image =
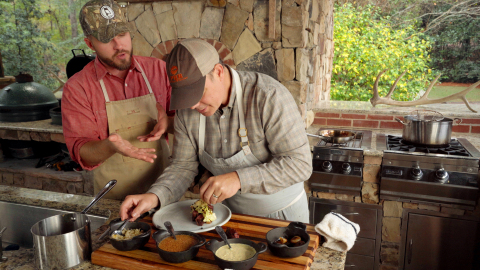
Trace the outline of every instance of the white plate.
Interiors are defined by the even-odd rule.
[[[221,226],[227,223],[231,217],[231,212],[229,208],[220,203],[214,205],[214,212],[217,218],[217,219],[210,224],[205,224],[202,226],[198,226],[192,219],[191,210],[190,206],[198,200],[187,200],[174,203],[166,206],[162,208],[153,215],[152,222],[158,228],[165,229],[164,222],[166,221],[170,221],[175,231],[190,231],[196,233],[209,231],[215,228],[215,226]]]

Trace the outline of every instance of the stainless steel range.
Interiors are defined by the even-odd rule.
[[[316,191],[355,195],[356,196],[361,196],[361,185],[363,173],[363,163],[364,159],[363,154],[364,149],[370,148],[372,133],[371,131],[353,130],[343,130],[355,133],[353,139],[345,143],[339,144],[332,143],[321,140],[313,147],[313,173],[309,180],[311,189]]]
[[[431,147],[410,144],[398,136],[379,134],[377,138],[377,150],[383,150],[384,154],[382,163],[380,189],[380,199],[398,200],[408,202],[415,202],[446,206],[456,205],[463,209],[474,209],[478,198],[479,161],[480,153],[472,144],[465,139],[461,138],[451,140],[450,144],[442,147]]]

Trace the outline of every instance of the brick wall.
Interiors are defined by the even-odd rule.
[[[313,124],[319,125],[345,127],[362,128],[385,129],[402,129],[403,125],[393,119],[394,117],[398,117],[403,120],[403,115],[388,115],[361,113],[354,114],[350,113],[330,113],[316,112]],[[464,133],[480,133],[480,119],[476,118],[464,118],[459,125],[453,125],[452,130],[453,132]]]

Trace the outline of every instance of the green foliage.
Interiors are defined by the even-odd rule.
[[[396,100],[406,101],[415,99],[420,91],[425,89],[426,83],[433,78],[432,70],[429,66],[430,62],[429,53],[431,42],[427,40],[411,26],[405,29],[395,30],[389,27],[388,19],[378,16],[378,10],[371,6],[355,8],[350,4],[340,6],[336,5],[334,15],[334,57],[332,75],[331,100],[368,101],[372,96],[372,90],[376,77],[381,70],[389,69],[381,78],[379,85],[379,92],[381,96],[385,96],[391,86],[400,74],[407,70],[406,74],[401,80],[392,96]]]
[[[55,91],[59,83],[52,74],[53,73],[66,81],[65,66],[73,56],[70,49],[88,49],[83,41],[83,34],[77,17],[76,21],[78,36],[73,36],[69,16],[78,15],[79,8],[89,0],[48,0],[44,1],[32,0],[0,0],[0,48],[6,75],[14,76],[22,72],[26,72],[32,75],[36,81]],[[86,53],[92,53],[87,50]]]
[[[43,16],[36,5],[35,0],[25,0],[21,1],[1,1],[0,23],[0,46],[4,63],[5,73],[7,74],[16,75],[23,71],[33,75],[35,80],[49,86],[55,83],[48,74],[48,70],[55,71],[55,67],[45,63],[42,58],[45,51],[53,50],[53,45],[49,40],[50,36],[47,34],[43,34],[33,22]]]
[[[446,21],[442,26],[440,30],[431,35],[435,41],[432,52],[432,63],[442,74],[441,81],[472,83],[480,80],[480,30],[480,19],[465,17],[464,20],[454,22]]]

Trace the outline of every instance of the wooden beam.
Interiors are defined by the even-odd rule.
[[[276,0],[269,0],[269,18],[268,37],[271,39],[275,39],[275,30],[276,12]]]

